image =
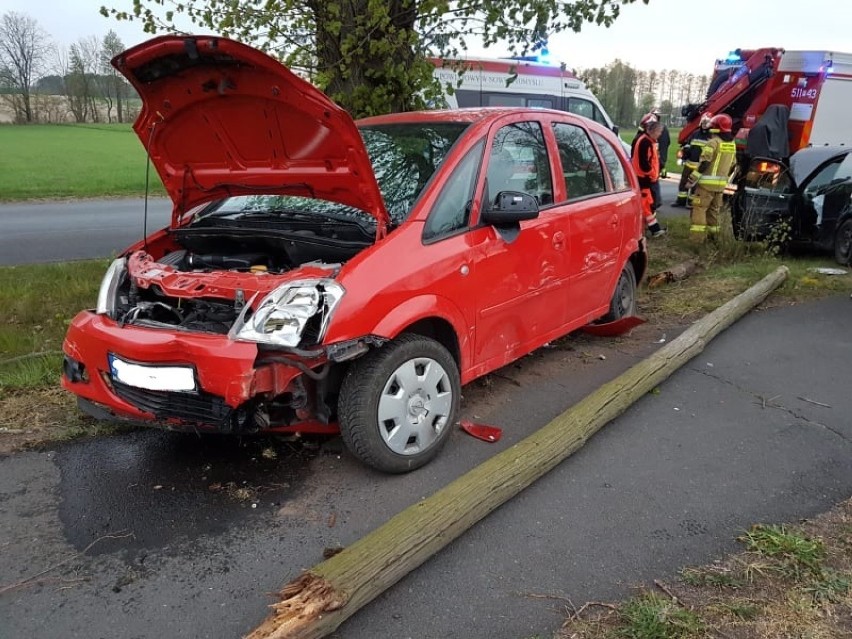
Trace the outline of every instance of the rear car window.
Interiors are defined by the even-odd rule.
[[[615,192],[629,189],[625,168],[612,144],[602,136],[596,132],[592,132],[592,136],[603,158],[606,169]]]

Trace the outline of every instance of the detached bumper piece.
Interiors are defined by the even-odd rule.
[[[152,414],[159,420],[168,421],[176,420],[182,424],[194,425],[207,429],[214,429],[223,433],[253,432],[258,429],[251,418],[252,413],[241,409],[234,409],[227,405],[223,398],[205,392],[193,393],[158,391],[142,389],[113,381],[112,388],[116,396],[140,410]]]

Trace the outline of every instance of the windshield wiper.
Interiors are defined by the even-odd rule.
[[[324,227],[340,225],[356,226],[362,229],[373,230],[374,224],[369,223],[373,220],[365,213],[349,217],[335,216],[319,212],[304,212],[285,209],[268,209],[264,210],[238,211],[215,211],[198,219],[197,223],[207,219],[233,218],[234,221],[251,219],[262,220],[277,220],[294,221],[301,224],[308,223],[315,226]]]

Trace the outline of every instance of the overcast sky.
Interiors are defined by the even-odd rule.
[[[844,0],[709,0],[694,2],[683,0],[651,0],[647,6],[640,2],[623,7],[621,16],[610,29],[592,25],[585,27],[581,34],[567,33],[553,36],[550,41],[550,51],[553,58],[574,68],[601,67],[618,57],[639,69],[675,68],[700,74],[710,74],[714,60],[737,48],[782,47],[788,50],[807,49],[852,52],[852,2]],[[125,10],[131,10],[133,0],[0,0],[0,11],[15,11],[29,14],[58,42],[66,45],[82,37],[93,35],[100,37],[113,28],[129,47],[148,38],[139,25],[105,18],[98,13],[102,4]],[[483,53],[490,58],[505,55],[506,50],[491,47]]]

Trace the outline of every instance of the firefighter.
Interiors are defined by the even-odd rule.
[[[667,172],[666,165],[668,156],[668,152],[671,142],[670,134],[666,125],[662,123],[662,114],[659,107],[655,107],[651,110],[651,114],[661,123],[662,129],[658,142],[660,169],[660,178],[667,178]]]
[[[643,215],[649,231],[652,237],[660,237],[666,233],[666,229],[662,228],[655,216],[656,207],[654,192],[655,185],[658,185],[660,167],[657,141],[662,131],[662,124],[655,118],[643,118],[644,125],[642,133],[634,140],[632,159],[632,165],[638,177],[642,200],[641,200]]]
[[[713,116],[708,112],[701,116],[699,127],[691,136],[681,150],[683,166],[678,189],[677,199],[672,205],[676,207],[692,206],[692,192],[687,186],[687,181],[691,172],[697,168],[700,159],[701,151],[710,136],[709,129],[709,123]]]
[[[639,139],[645,132],[645,128],[648,123],[652,121],[659,120],[653,113],[649,112],[642,117],[639,123],[638,129],[634,136],[633,140],[631,142],[631,157],[634,153],[636,144]]]
[[[724,191],[736,154],[736,146],[733,141],[731,116],[725,114],[720,114],[713,117],[709,123],[710,138],[702,149],[698,166],[690,175],[687,181],[688,186],[695,188],[691,215],[690,238],[697,243],[703,243],[708,237],[713,238],[719,231],[718,218]]]
[[[646,126],[652,122],[659,122],[659,118],[653,112],[649,112],[640,119],[639,128],[631,143],[631,159],[635,154],[636,144],[640,138],[646,131]],[[657,179],[653,184],[651,188],[653,198],[652,205],[654,212],[662,205],[659,181]],[[659,143],[657,143],[658,153],[659,155]]]

